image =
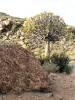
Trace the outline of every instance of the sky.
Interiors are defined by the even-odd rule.
[[[66,24],[73,25],[75,26],[75,11],[74,13],[75,9],[75,0],[0,0],[0,12],[3,12],[8,14],[14,16],[22,18],[33,16],[40,13],[45,11],[49,12],[53,12],[54,14],[58,15],[64,19],[66,23]]]

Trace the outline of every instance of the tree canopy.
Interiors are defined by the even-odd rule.
[[[65,33],[64,29],[66,25],[63,19],[58,16],[57,16],[52,13],[49,13],[46,12],[42,13],[33,17],[29,18],[24,21],[24,25],[23,25],[24,27],[24,31],[28,37],[31,37],[31,34],[33,37],[33,33],[35,37],[36,35],[38,39],[39,36],[40,38],[41,39],[45,40],[46,39],[50,41],[54,41],[59,40],[59,37],[64,35],[64,31]]]
[[[42,47],[45,49],[48,45],[48,51],[51,51],[49,50],[50,46],[49,47],[50,42],[54,42],[53,43],[56,41],[60,41],[59,40],[63,35],[64,37],[65,31],[65,29],[66,25],[63,19],[58,16],[53,14],[54,13],[49,13],[46,12],[42,13],[33,17],[27,18],[24,22],[23,26],[23,30],[25,33],[25,41],[24,39],[26,45],[31,49],[29,50],[36,49],[38,46],[39,48]],[[45,48],[45,43],[49,43],[48,44]]]

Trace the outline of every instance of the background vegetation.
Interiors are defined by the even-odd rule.
[[[12,43],[16,43],[20,44],[25,48],[29,50],[29,51],[34,53],[34,54],[40,61],[43,66],[46,68],[52,68],[47,66],[51,66],[52,63],[52,66],[58,66],[61,68],[63,67],[63,71],[68,70],[67,64],[68,66],[69,62],[69,61],[75,59],[75,27],[73,26],[66,25],[66,24],[63,19],[59,16],[53,14],[53,13],[44,12],[35,16],[28,18],[23,19],[17,18],[7,15],[3,13],[0,14],[0,44],[6,43],[10,44]],[[58,69],[58,67],[54,70],[57,71]],[[60,64],[57,63],[59,62]],[[60,73],[60,68],[59,71]],[[63,55],[62,53],[63,51]],[[62,64],[61,62],[62,60]],[[61,64],[63,65],[60,65]],[[49,69],[48,70],[49,72]]]

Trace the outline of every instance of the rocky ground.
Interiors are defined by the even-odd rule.
[[[46,93],[32,92],[27,92],[20,95],[12,95],[14,94],[2,95],[0,96],[0,100],[75,100],[75,75],[74,74],[70,75],[60,74],[55,74],[51,73],[49,76],[49,77],[51,81],[52,85],[51,84],[52,90],[54,92],[50,93]]]

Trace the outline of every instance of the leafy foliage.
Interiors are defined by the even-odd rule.
[[[58,16],[55,15],[51,13],[43,12],[45,13],[42,13],[33,17],[29,18],[24,21],[24,26],[23,24],[24,29],[22,30],[26,33],[25,34],[29,39],[29,41],[28,42],[32,44],[34,41],[36,45],[37,44],[41,41],[43,42],[44,41],[49,41],[56,42],[54,41],[59,40],[59,37],[64,35],[65,31],[63,30],[65,30],[65,26],[66,26],[63,20],[63,19]]]
[[[59,66],[59,72],[68,72],[66,73],[70,72],[70,69],[68,65],[69,63],[69,58],[65,53],[61,53],[59,54],[56,53],[52,55],[51,59],[52,63],[57,64],[55,65]]]

